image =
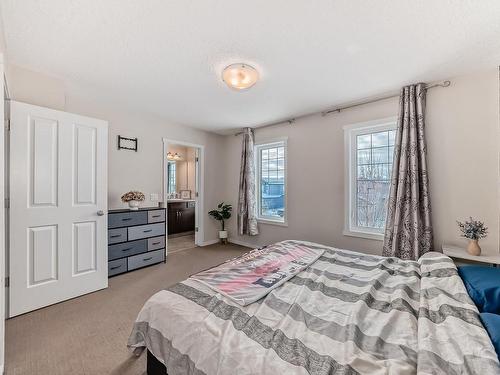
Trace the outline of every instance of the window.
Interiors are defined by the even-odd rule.
[[[257,186],[258,210],[258,219],[262,221],[281,224],[286,224],[286,141],[279,141],[275,142],[256,145]]]
[[[369,238],[382,239],[385,226],[390,185],[396,128],[395,119],[387,119],[374,122],[353,125],[346,127],[346,157],[347,163],[346,170],[348,174],[346,189],[347,193],[346,202],[346,228],[344,234]]]
[[[168,164],[168,194],[175,193],[176,191],[176,163],[173,161],[169,161]]]

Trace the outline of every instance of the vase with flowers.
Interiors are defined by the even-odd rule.
[[[121,198],[122,202],[127,203],[128,203],[130,210],[132,210],[136,211],[139,209],[140,203],[141,202],[145,200],[145,196],[142,192],[138,191],[129,191],[121,196]]]
[[[479,240],[485,238],[488,233],[488,229],[483,222],[475,220],[471,217],[469,221],[461,222],[457,221],[462,237],[469,239],[469,242],[467,248],[467,252],[472,255],[477,256],[481,255],[481,249],[478,243]]]

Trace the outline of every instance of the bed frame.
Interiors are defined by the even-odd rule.
[[[148,349],[147,351],[147,375],[168,375],[167,371],[166,366],[157,359],[156,358]]]

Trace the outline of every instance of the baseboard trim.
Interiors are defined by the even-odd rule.
[[[202,242],[201,247],[202,245],[202,247],[211,245],[215,244],[219,242],[219,240],[215,239],[216,240],[211,240]]]
[[[251,249],[253,249],[261,247],[261,246],[257,244],[253,244],[243,241],[236,239],[228,238],[228,242],[231,243],[242,246],[247,247]],[[204,241],[201,245],[203,247],[219,243],[221,241],[217,239],[215,239],[213,240]]]
[[[260,247],[260,245],[253,244],[243,241],[236,239],[229,238],[228,241],[229,242],[238,245],[246,247],[253,249]]]

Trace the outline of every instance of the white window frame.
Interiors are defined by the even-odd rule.
[[[257,219],[260,223],[284,226],[288,226],[288,206],[287,202],[288,198],[288,186],[287,182],[288,172],[288,152],[287,137],[261,141],[255,144],[254,148],[256,171],[256,180],[257,202]],[[284,146],[284,189],[285,193],[284,206],[284,214],[283,218],[279,218],[261,215],[261,183],[260,185],[261,177],[261,149],[276,147],[278,146]]]
[[[357,174],[357,162],[356,137],[360,135],[367,134],[389,130],[395,130],[397,126],[397,117],[391,117],[382,119],[352,124],[344,126],[345,164],[345,221],[343,235],[383,241],[384,235],[384,229],[379,230],[362,227],[358,227],[354,222],[355,216],[355,206],[357,186],[356,178]]]

